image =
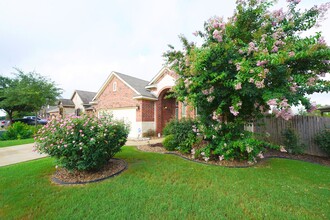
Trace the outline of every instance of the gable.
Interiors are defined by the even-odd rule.
[[[173,71],[172,71],[168,68],[163,68],[150,82],[146,88],[150,89],[151,92],[156,96],[158,96],[162,90],[170,88],[172,88],[175,84],[178,77],[178,75]]]
[[[96,95],[93,99],[92,101],[94,102],[98,100],[100,96],[108,86],[112,86],[113,85],[109,85],[115,76],[121,83],[122,83],[126,85],[128,88],[134,92],[133,98],[138,99],[144,99],[144,98],[156,100],[155,96],[148,91],[145,87],[148,83],[148,81],[147,81],[130,76],[116,72],[113,71],[109,76]]]

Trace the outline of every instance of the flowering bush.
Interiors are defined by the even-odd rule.
[[[62,119],[55,119],[39,130],[35,137],[36,145],[36,149],[41,153],[45,153],[57,159],[58,165],[69,170],[96,170],[101,168],[118,152],[125,143],[129,132],[128,127],[123,122],[113,121],[110,116],[105,116],[101,118],[98,118],[94,116],[85,116],[77,117],[73,116]]]
[[[287,0],[287,10],[281,9],[270,11],[275,1],[269,0],[238,0],[234,15],[226,20],[221,17],[213,17],[205,23],[203,31],[198,31],[193,34],[203,40],[200,46],[181,36],[184,50],[178,51],[171,47],[164,55],[172,70],[179,75],[174,91],[178,101],[186,101],[195,107],[204,110],[199,112],[201,126],[200,130],[210,144],[210,153],[222,145],[222,151],[233,151],[232,155],[237,156],[242,155],[243,144],[240,148],[230,142],[239,143],[247,143],[246,137],[241,135],[246,124],[263,116],[273,109],[276,116],[288,120],[294,115],[290,106],[301,104],[310,111],[316,108],[305,95],[317,92],[330,92],[330,82],[323,78],[330,70],[330,50],[320,32],[307,37],[300,33],[308,31],[319,24],[324,18],[330,3],[323,4],[304,11],[297,8],[300,0]],[[222,143],[227,143],[226,148]]]

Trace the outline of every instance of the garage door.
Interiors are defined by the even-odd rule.
[[[112,113],[113,117],[118,120],[122,120],[127,124],[129,124],[130,128],[130,132],[128,136],[128,137],[132,138],[136,138],[138,135],[138,130],[136,120],[136,108],[132,109],[114,109],[110,110],[110,113]]]

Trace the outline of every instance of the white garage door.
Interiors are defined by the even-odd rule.
[[[130,132],[128,136],[128,137],[132,138],[136,138],[138,135],[138,130],[136,120],[136,108],[132,109],[114,109],[110,110],[114,118],[115,119],[120,120],[124,120],[124,122],[130,126]]]

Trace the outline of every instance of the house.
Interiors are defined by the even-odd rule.
[[[161,134],[166,123],[173,118],[191,117],[195,114],[194,110],[183,103],[179,102],[174,98],[170,98],[167,96],[171,93],[171,89],[175,84],[178,77],[176,73],[165,67],[150,81],[146,81],[141,79],[113,71],[99,90],[91,103],[96,113],[99,115],[106,113],[111,113],[115,119],[119,119],[123,120],[130,125],[130,130],[129,137],[132,138],[140,137],[143,133],[150,129],[154,130],[158,133]]]
[[[94,108],[91,106],[90,102],[92,101],[96,94],[96,92],[92,92],[79,90],[75,90],[73,94],[70,99],[59,99],[57,103],[57,106],[49,106],[46,113],[48,117],[56,117],[59,115],[63,116],[72,115],[76,115],[78,116],[84,113],[94,112]]]
[[[75,109],[75,115],[80,116],[82,113],[93,112],[94,109],[92,107],[90,103],[96,95],[98,93],[94,92],[78,90],[75,90],[71,98],[72,102],[74,103]]]

